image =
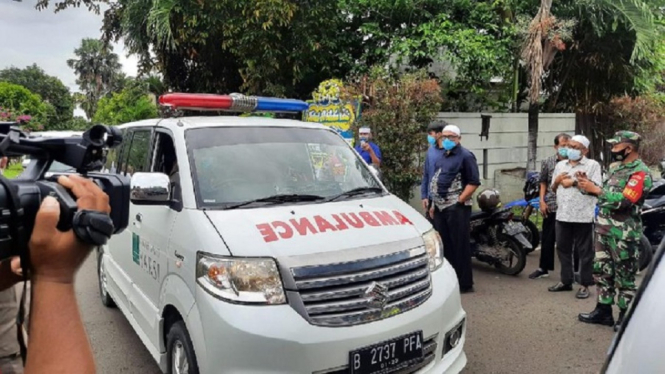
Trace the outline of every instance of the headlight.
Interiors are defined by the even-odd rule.
[[[423,238],[425,245],[425,247],[429,257],[429,267],[431,272],[435,271],[442,266],[443,262],[443,245],[441,239],[437,231],[433,229],[423,234]]]
[[[198,284],[214,296],[232,302],[252,304],[286,304],[286,299],[280,275],[275,261],[270,258],[245,258],[213,257],[208,255],[198,254],[196,276]]]

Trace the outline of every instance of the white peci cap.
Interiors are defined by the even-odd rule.
[[[571,141],[573,141],[577,142],[581,144],[586,148],[588,148],[590,144],[590,141],[585,136],[581,135],[576,135],[571,138]]]
[[[457,136],[461,136],[461,133],[460,128],[454,125],[448,125],[444,127],[443,132],[445,132],[447,131],[455,133]]]
[[[359,133],[371,133],[371,129],[368,127],[363,127],[359,128]]]

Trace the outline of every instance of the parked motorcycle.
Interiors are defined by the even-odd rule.
[[[505,207],[508,208],[518,207],[522,208],[522,214],[514,217],[513,220],[520,222],[526,227],[528,231],[525,236],[532,246],[531,249],[527,250],[527,254],[533,252],[540,244],[540,231],[535,223],[530,220],[531,214],[534,213],[539,214],[539,198],[535,198],[528,201],[524,199],[513,201],[506,204]]]
[[[665,179],[660,179],[655,181],[650,192],[647,196],[642,211],[643,233],[640,244],[640,270],[644,270],[650,263],[657,247],[665,236]]]
[[[477,198],[480,211],[472,212],[471,217],[471,244],[472,256],[478,260],[493,266],[503,273],[509,275],[516,275],[523,271],[526,264],[526,254],[532,249],[532,245],[525,235],[529,230],[519,221],[514,221],[514,214],[511,208],[501,207],[499,192],[493,189],[489,189],[480,193]]]
[[[644,229],[644,235],[646,239],[655,250],[665,235],[665,179],[661,179],[653,182],[655,183],[645,200],[642,212],[642,218]]]

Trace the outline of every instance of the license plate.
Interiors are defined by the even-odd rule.
[[[422,331],[417,331],[394,339],[363,348],[350,352],[350,362],[351,374],[388,374],[406,368],[423,359],[423,335]]]

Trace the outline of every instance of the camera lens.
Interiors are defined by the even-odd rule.
[[[94,125],[83,135],[86,140],[96,147],[103,147],[105,143],[105,139],[104,138],[107,133],[107,128],[102,125]]]

